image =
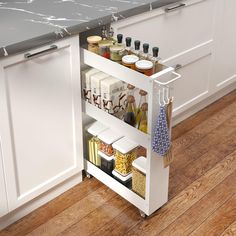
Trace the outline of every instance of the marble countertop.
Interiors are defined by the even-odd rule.
[[[61,38],[80,33],[93,28],[135,15],[144,12],[177,2],[180,0],[96,0],[6,0],[8,1],[2,0],[0,3],[0,57],[10,55],[31,49],[54,41]]]

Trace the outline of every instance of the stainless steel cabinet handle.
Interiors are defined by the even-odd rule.
[[[31,58],[38,55],[46,53],[50,51],[56,50],[58,47],[56,45],[52,45],[47,49],[31,54],[32,53],[28,53],[24,54],[24,57],[27,59]]]
[[[181,69],[182,67],[182,65],[181,64],[177,64],[175,67],[175,71]]]
[[[172,7],[165,8],[165,11],[166,13],[177,10],[178,9],[182,8],[186,6],[186,4],[182,3],[179,4],[179,5]]]

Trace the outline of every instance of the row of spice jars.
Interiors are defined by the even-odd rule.
[[[149,76],[161,70],[161,64],[159,63],[160,59],[158,56],[159,52],[159,47],[153,47],[153,53],[152,55],[148,53],[149,48],[149,44],[145,43],[143,45],[143,51],[140,50],[140,41],[135,39],[135,48],[132,48],[131,45],[132,38],[127,36],[126,41],[126,45],[122,43],[123,39],[123,34],[117,34],[117,40],[114,39],[112,34],[107,35],[106,31],[103,27],[102,36],[91,36],[87,38],[88,46],[88,50],[119,63],[122,63],[123,65],[136,70],[148,76]]]

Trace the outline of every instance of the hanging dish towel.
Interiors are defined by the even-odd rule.
[[[165,106],[161,106],[160,109],[160,113],[159,113],[156,125],[154,132],[154,136],[152,146],[153,151],[162,156],[164,156],[167,152],[169,149],[171,144],[168,127],[166,112],[166,108]]]

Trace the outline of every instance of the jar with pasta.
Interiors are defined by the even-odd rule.
[[[112,145],[114,149],[115,161],[115,170],[120,174],[124,176],[125,176],[131,173],[132,169],[132,163],[137,157],[137,148],[139,145],[125,137],[116,142]]]
[[[111,157],[114,153],[113,149],[112,144],[121,138],[122,138],[122,135],[118,134],[112,130],[110,129],[107,130],[103,132],[98,135],[99,143],[99,151],[103,152],[105,154],[110,157],[110,155]]]

